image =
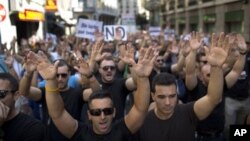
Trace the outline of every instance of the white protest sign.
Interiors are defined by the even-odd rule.
[[[149,27],[149,32],[150,36],[159,36],[160,34],[161,28],[159,27]]]
[[[102,31],[102,28],[103,22],[91,20],[83,19],[79,19],[79,21],[76,28],[76,36],[78,37],[91,39],[91,40],[95,39],[95,38],[94,34],[96,30]]]
[[[175,30],[167,28],[167,29],[164,30],[164,36],[165,40],[167,40],[171,37],[175,37]]]
[[[127,14],[122,14],[122,24],[125,25],[135,25],[136,24],[135,15],[134,14],[126,13]]]
[[[121,35],[121,39],[122,41],[126,41],[127,39],[127,26],[119,25],[111,25],[107,26],[104,26],[104,40],[107,41],[113,41],[116,36],[118,36],[115,34],[120,33]]]

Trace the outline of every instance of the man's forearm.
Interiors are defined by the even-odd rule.
[[[136,78],[137,88],[136,93],[134,95],[134,103],[135,107],[139,110],[138,111],[144,112],[148,110],[150,98],[150,86],[149,81],[147,77],[138,77]]]
[[[191,51],[187,57],[186,60],[186,74],[190,74],[195,72],[195,68],[196,64],[195,61],[196,63],[196,52],[195,51]]]
[[[60,95],[56,80],[46,80],[46,84],[45,88],[46,94],[46,101],[50,117],[53,119],[60,118],[64,110],[64,103],[61,96]]]
[[[20,94],[24,96],[29,97],[31,84],[32,80],[33,73],[27,73],[27,71],[21,79],[20,82],[19,90]]]
[[[222,68],[217,66],[211,66],[210,78],[208,88],[208,92],[207,96],[209,96],[209,97],[214,104],[214,106],[218,104],[221,100],[224,86],[224,82],[223,77],[224,79]]]

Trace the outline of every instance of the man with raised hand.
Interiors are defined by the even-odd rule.
[[[209,81],[207,94],[196,101],[185,104],[178,104],[176,80],[173,75],[164,73],[158,75],[154,78],[153,87],[153,92],[152,96],[156,106],[153,110],[149,111],[144,123],[140,130],[139,135],[140,141],[151,141],[156,139],[156,137],[158,141],[182,141],[186,140],[188,141],[195,140],[195,131],[198,121],[207,118],[212,111],[221,100],[222,98],[223,87],[224,83],[223,78],[223,73],[222,66],[227,58],[228,52],[228,46],[224,46],[224,44],[217,44],[215,38],[214,34],[211,49],[206,48],[206,53],[208,57],[208,62],[211,66],[210,77]],[[224,36],[219,39],[224,41]]]
[[[49,116],[45,98],[46,88],[44,87],[39,88],[31,86],[31,80],[33,76],[33,72],[37,69],[37,65],[42,62],[50,62],[42,56],[45,54],[36,54],[33,52],[29,52],[25,64],[26,73],[23,77],[20,82],[20,89],[19,87],[20,94],[40,103],[42,106],[42,120],[45,125],[48,125],[49,131],[48,137],[49,135],[50,140],[55,141],[59,140],[62,141],[68,141],[68,139],[63,136],[58,130],[54,124]],[[57,65],[58,65],[55,76],[55,80],[57,81],[58,87],[58,91],[62,97],[65,105],[65,109],[76,119],[81,120],[81,110],[83,106],[88,99],[89,95],[85,93],[86,88],[81,87],[77,88],[73,88],[68,85],[69,78],[71,74],[69,65],[64,59],[59,59]],[[95,77],[91,72],[87,63],[82,57],[78,57],[78,64],[75,68],[81,75],[81,79],[88,79],[89,83],[89,86],[93,91],[98,90],[99,84]],[[48,69],[48,74],[52,73],[48,68],[44,67],[44,69]],[[47,80],[46,83],[47,85]]]
[[[153,67],[153,62],[157,56],[151,47],[145,50],[143,49],[140,54],[141,55],[137,64],[133,61],[131,61],[135,82],[137,83],[137,87],[136,91],[134,95],[134,104],[129,112],[123,119],[118,121],[114,123],[112,121],[115,116],[115,108],[113,107],[113,103],[108,93],[104,94],[97,93],[90,96],[89,102],[88,117],[92,122],[92,126],[81,124],[75,119],[65,110],[63,101],[59,93],[58,88],[58,84],[56,80],[57,68],[58,62],[53,65],[43,62],[38,65],[38,71],[47,82],[46,85],[46,98],[47,104],[49,111],[51,117],[56,126],[63,135],[70,139],[77,140],[91,141],[96,140],[101,140],[118,141],[127,140],[131,134],[135,133],[139,129],[142,124],[147,112],[149,104],[150,92],[150,88],[149,84],[148,77]]]

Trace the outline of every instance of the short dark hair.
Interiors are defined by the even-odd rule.
[[[101,54],[106,53],[111,53],[112,54],[113,53],[111,49],[109,48],[103,48],[101,52]]]
[[[104,57],[99,63],[100,66],[104,60],[109,61],[113,61],[115,65],[116,65],[115,61],[113,57],[114,56],[106,56],[108,57]]]
[[[15,92],[18,91],[19,87],[19,84],[16,78],[10,74],[8,73],[0,73],[0,79],[3,80],[8,80],[10,83],[11,90]]]
[[[199,62],[200,62],[200,58],[204,56],[206,57],[206,56],[205,52],[198,52],[196,56],[196,61]]]
[[[58,67],[67,66],[69,69],[70,67],[66,60],[62,59],[58,59],[52,62],[55,63],[57,61],[59,61]]]
[[[96,92],[90,95],[88,102],[88,109],[90,107],[90,103],[95,99],[102,99],[107,98],[111,99],[112,103],[112,107],[113,106],[113,102],[112,97],[110,93],[106,91],[98,91],[100,92]]]
[[[174,75],[167,73],[159,73],[161,74],[157,74],[154,78],[152,84],[152,92],[155,92],[155,86],[158,85],[163,85],[168,86],[174,84],[177,86],[176,83],[176,77]]]

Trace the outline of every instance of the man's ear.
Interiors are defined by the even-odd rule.
[[[154,102],[155,100],[155,93],[153,92],[151,92],[151,96],[153,100]]]
[[[14,100],[17,101],[20,96],[20,95],[19,91],[16,91],[13,96],[14,96]]]
[[[92,117],[89,111],[90,110],[87,110],[88,118],[91,122]]]
[[[115,118],[116,112],[116,108],[114,108],[114,111],[112,116],[114,117],[112,118]]]

